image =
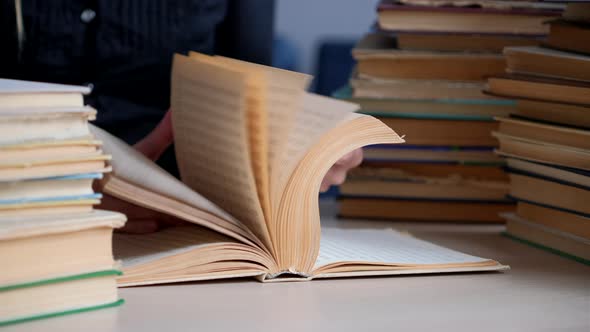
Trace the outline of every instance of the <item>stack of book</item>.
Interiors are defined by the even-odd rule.
[[[111,245],[113,228],[123,226],[126,216],[114,212],[94,210],[92,205],[100,203],[101,195],[93,191],[93,182],[110,169],[107,165],[108,156],[102,153],[99,142],[90,134],[88,120],[94,119],[96,111],[83,105],[83,94],[89,92],[87,88],[53,84],[0,79],[0,267],[0,326],[13,323],[118,305],[123,302],[117,297],[116,278],[120,273],[114,262]]]
[[[501,141],[498,153],[506,158],[511,181],[510,195],[517,201],[517,212],[504,214],[507,221],[507,235],[590,263],[590,50],[587,43],[590,32],[590,4],[568,6],[563,18],[551,22],[548,42],[542,47],[513,47],[504,49],[508,62],[507,75],[490,78],[489,93],[518,99],[518,110],[509,117],[499,117],[500,127],[494,134]]]
[[[509,188],[508,177],[503,170],[503,160],[493,153],[499,142],[490,134],[498,127],[493,117],[506,116],[514,111],[516,103],[510,100],[504,100],[482,93],[488,77],[503,74],[507,62],[501,51],[506,46],[537,46],[546,35],[548,28],[543,22],[561,13],[563,5],[497,1],[475,2],[451,1],[382,1],[378,7],[379,32],[369,34],[358,43],[352,53],[358,64],[348,87],[336,92],[335,96],[359,103],[363,112],[375,116],[404,135],[407,144],[399,146],[373,146],[365,150],[365,161],[362,167],[352,172],[340,189],[341,206],[340,215],[344,217],[449,221],[502,222],[498,212],[514,209],[514,205],[506,198]]]

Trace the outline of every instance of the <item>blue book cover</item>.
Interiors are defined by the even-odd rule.
[[[86,173],[82,174],[76,174],[61,176],[48,177],[38,178],[33,178],[21,180],[16,180],[0,181],[1,182],[17,182],[22,181],[31,182],[35,181],[54,180],[71,180],[90,179],[94,179],[98,180],[103,178],[103,174],[101,173]]]
[[[62,196],[42,197],[24,198],[4,199],[0,199],[0,205],[12,205],[32,203],[43,203],[67,201],[86,200],[101,199],[102,195],[99,193],[90,193],[92,194],[80,195],[68,195]],[[102,173],[86,173],[84,174],[78,174],[44,178],[23,180],[23,182],[37,182],[41,183],[44,181],[53,181],[57,180],[62,181],[80,180],[89,179],[91,180],[102,179],[103,175]],[[19,181],[10,181],[14,183]]]
[[[84,200],[101,199],[103,194],[97,193],[93,193],[91,194],[83,195],[65,196],[43,197],[30,198],[8,199],[0,199],[0,205],[14,205],[18,204],[39,203],[47,203],[54,202],[73,201]]]

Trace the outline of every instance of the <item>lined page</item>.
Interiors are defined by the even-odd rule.
[[[267,86],[266,101],[266,111],[268,115],[267,129],[268,135],[268,158],[271,169],[276,162],[275,158],[282,149],[287,139],[289,130],[293,123],[295,116],[301,109],[301,100],[311,79],[311,75],[271,67],[219,56],[213,57],[224,62],[238,64],[252,68],[261,71],[266,75]]]
[[[330,264],[340,262],[359,262],[406,265],[457,264],[486,262],[488,259],[473,256],[417,239],[407,234],[401,233],[391,229],[387,230],[377,229],[342,229],[323,227],[320,245],[320,254],[313,269]]]
[[[304,74],[275,68],[223,57],[217,56],[215,58],[228,63],[237,63],[264,72],[266,76],[267,83],[266,100],[268,143],[268,166],[270,177],[270,187],[274,185],[283,167],[282,160],[279,158],[285,150],[285,146],[289,137],[289,133],[293,128],[297,114],[302,111],[302,106],[305,90],[311,80],[311,76]],[[271,201],[276,195],[271,194]]]
[[[246,74],[179,55],[175,55],[173,68],[171,102],[177,160],[183,181],[192,189],[202,194],[242,222],[269,248],[271,247],[263,212],[258,196],[254,173],[251,165],[246,107]]]
[[[310,93],[304,93],[303,100],[302,111],[297,113],[293,128],[291,129],[283,151],[280,156],[278,162],[282,167],[277,177],[277,186],[273,186],[274,194],[280,195],[290,176],[307,151],[318,141],[320,137],[344,122],[351,120],[356,116],[353,112],[358,109],[358,105],[325,97]]]
[[[113,173],[119,178],[143,188],[167,197],[175,199],[203,211],[209,212],[237,225],[240,224],[234,218],[200,194],[195,192],[133,148],[124,142],[105,131],[90,124],[90,129],[94,136],[102,142],[104,151],[112,156],[111,162],[113,169]]]
[[[191,225],[192,226],[180,226],[168,228],[154,233],[137,235],[130,234],[116,233],[113,236],[113,250],[115,258],[122,261],[123,267],[126,268],[149,262],[209,245],[224,243],[240,243],[235,240],[203,227]]]
[[[249,152],[251,165],[258,195],[259,201],[266,221],[270,219],[269,175],[268,146],[268,117],[267,102],[268,78],[265,72],[259,68],[253,66],[247,65],[249,63],[226,58],[209,56],[201,53],[191,52],[190,58],[243,74],[245,79],[246,120]]]

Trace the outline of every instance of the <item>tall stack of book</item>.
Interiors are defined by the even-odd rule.
[[[102,153],[99,142],[94,139],[89,130],[88,120],[95,118],[96,110],[83,105],[83,94],[89,92],[87,88],[53,84],[0,79],[0,267],[0,326],[13,323],[119,305],[123,302],[117,297],[116,278],[120,273],[113,259],[111,244],[113,228],[124,225],[125,216],[114,212],[94,210],[92,205],[100,203],[101,195],[93,191],[93,181],[101,178],[109,169],[106,163],[109,157]]]
[[[490,133],[498,128],[493,117],[506,116],[515,109],[515,101],[497,99],[482,92],[489,76],[503,74],[506,63],[501,50],[507,46],[536,46],[546,37],[548,28],[542,22],[560,15],[564,5],[532,2],[478,1],[440,1],[382,1],[378,7],[379,31],[368,35],[352,50],[358,65],[349,87],[336,92],[337,97],[348,99],[360,104],[363,112],[379,118],[405,136],[407,144],[400,146],[373,146],[365,150],[365,162],[360,168],[353,171],[340,189],[341,196],[340,215],[344,217],[480,222],[502,222],[498,212],[515,209],[513,205],[506,197],[509,189],[507,174],[503,170],[504,162],[493,152],[498,143]]]
[[[510,195],[517,201],[517,212],[504,214],[507,221],[507,235],[572,257],[590,264],[590,49],[587,44],[590,39],[590,4],[576,4],[568,6],[563,18],[551,22],[548,42],[541,47],[511,47],[504,50],[507,57],[507,75],[490,78],[489,94],[519,99],[516,112],[509,117],[499,117],[500,126],[495,135],[501,141],[498,153],[506,158],[511,181]]]
[[[363,112],[377,117],[405,136],[407,144],[399,146],[373,146],[365,150],[365,163],[352,173],[340,188],[341,216],[370,218],[443,221],[503,222],[498,212],[514,209],[514,205],[506,198],[509,188],[508,177],[503,170],[503,160],[493,153],[498,142],[491,134],[497,127],[494,116],[506,116],[514,110],[516,102],[487,95],[482,92],[489,76],[502,74],[506,65],[502,50],[505,46],[537,46],[546,35],[548,28],[543,22],[560,14],[564,5],[529,2],[477,1],[393,1],[382,1],[378,7],[379,31],[368,35],[352,50],[358,65],[349,87],[336,92],[335,96],[359,103]]]

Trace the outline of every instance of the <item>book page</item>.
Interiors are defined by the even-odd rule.
[[[136,150],[119,139],[111,135],[107,132],[90,124],[91,132],[102,142],[104,151],[112,156],[111,162],[115,176],[138,186],[167,197],[172,198],[203,211],[209,212],[236,225],[242,225],[226,212],[198,193],[195,192]]]
[[[252,167],[249,144],[251,140],[248,132],[247,95],[247,74],[176,54],[174,59],[171,97],[172,119],[174,130],[176,155],[183,182],[215,203],[244,224],[269,248],[271,247],[263,211],[259,199],[254,172]]]
[[[266,100],[268,117],[268,134],[269,144],[268,157],[271,170],[278,166],[276,158],[283,149],[288,137],[287,133],[289,132],[293,124],[295,117],[301,110],[302,99],[308,85],[311,80],[311,76],[306,74],[260,65],[224,57],[216,56],[216,58],[229,62],[238,63],[261,70],[266,74],[268,83],[267,88]]]
[[[281,195],[286,183],[298,164],[305,154],[317,141],[320,137],[339,125],[344,122],[351,120],[356,116],[353,112],[358,110],[358,105],[325,97],[310,93],[305,93],[303,97],[302,110],[297,113],[293,127],[290,131],[283,150],[278,157],[278,163],[282,166],[278,174],[276,183],[271,189],[271,195]]]
[[[235,240],[203,227],[191,225],[189,226],[180,226],[168,228],[154,233],[137,235],[135,234],[115,233],[113,236],[113,252],[116,260],[121,260],[124,268],[127,268],[156,260],[209,245],[224,243],[240,243]]]
[[[437,265],[454,264],[484,263],[490,260],[473,256],[427,242],[416,238],[408,234],[401,233],[392,229],[385,230],[381,229],[343,229],[323,227],[320,245],[320,253],[315,265],[314,270],[330,264],[346,262],[374,263],[403,266]]]
[[[280,157],[284,151],[289,137],[288,133],[293,129],[295,119],[297,115],[302,109],[303,98],[307,87],[311,80],[311,76],[304,74],[261,65],[223,57],[217,56],[215,58],[228,63],[235,63],[250,67],[263,72],[266,74],[267,85],[266,98],[265,98],[267,117],[268,147],[268,165],[270,177],[270,187],[276,182],[283,165],[282,166]],[[271,201],[278,198],[271,195]],[[274,204],[279,204],[275,200]]]
[[[227,58],[209,56],[201,53],[191,52],[190,58],[245,75],[245,80],[246,120],[249,152],[250,160],[259,200],[266,221],[270,219],[269,174],[269,163],[268,156],[269,144],[267,98],[268,82],[268,78],[264,71],[257,67],[249,65],[245,62],[240,61]]]

